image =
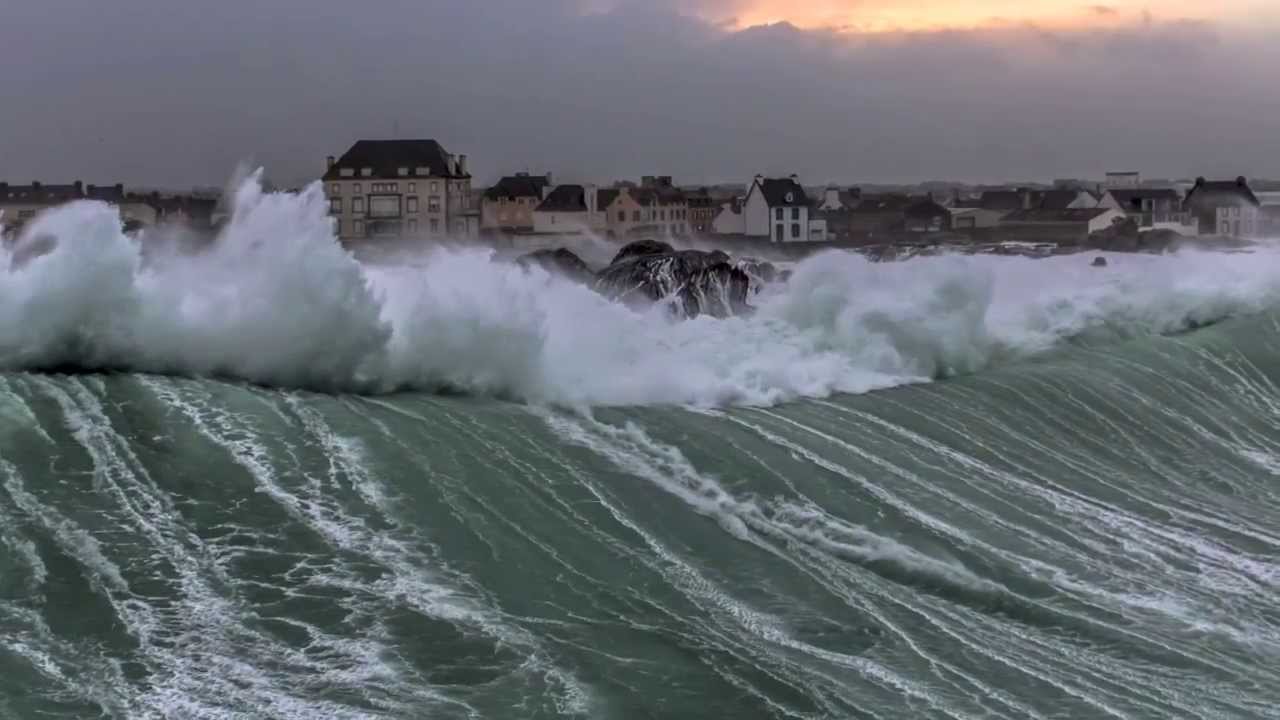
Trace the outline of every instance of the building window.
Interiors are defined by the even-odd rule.
[[[330,201],[330,212],[334,214],[340,214],[342,211],[342,198],[331,198]]]
[[[800,210],[798,207],[792,209],[792,220],[795,221],[800,219]]]
[[[354,170],[351,168],[340,168],[339,173],[340,177],[352,177],[354,174]]]
[[[415,174],[419,176],[430,176],[430,171],[428,167],[419,166],[415,168]]]
[[[434,213],[439,212],[441,207],[439,198],[434,196],[429,198],[428,207],[428,211]]]
[[[360,194],[362,191],[362,187],[360,183],[355,183],[353,186],[353,192],[356,194]]]
[[[413,196],[407,197],[407,213],[412,214],[418,213],[418,198]]]
[[[361,169],[361,173],[362,177],[372,177],[372,168],[365,167]]]
[[[399,217],[401,214],[401,205],[399,196],[371,196],[369,199],[369,216],[378,218]]]
[[[430,184],[430,193],[439,193],[439,183],[436,181],[432,181]]]
[[[430,230],[433,233],[437,233],[439,229],[439,220],[434,218],[429,220]]]
[[[361,220],[355,220],[353,223],[353,235],[356,237],[365,237],[365,231],[364,222]]]
[[[333,183],[331,186],[331,195],[341,195],[341,185],[338,183]]]
[[[778,220],[782,220],[784,216],[783,213],[784,212],[782,208],[777,208],[775,212],[775,218]]]
[[[415,193],[416,191],[416,183],[412,182],[408,183],[408,192],[411,193]]]
[[[410,170],[406,167],[399,167],[398,170],[398,176],[407,176]]]
[[[412,218],[408,220],[408,231],[411,233],[416,233],[418,229],[418,223],[417,219],[412,219]]]
[[[634,210],[633,213],[632,221],[636,223],[641,222],[641,212],[638,210]]]
[[[364,213],[364,197],[357,197],[353,198],[352,209],[354,213]]]
[[[624,223],[626,220],[626,211],[619,211],[617,214],[617,218],[619,223]]]

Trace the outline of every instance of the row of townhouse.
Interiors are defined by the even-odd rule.
[[[625,184],[604,188],[589,184],[553,184],[551,175],[539,176],[517,175],[505,177],[483,194],[481,212],[481,229],[487,232],[511,234],[593,234],[603,237],[628,238],[641,236],[680,237],[698,232],[691,216],[690,201],[685,192],[676,187],[669,176],[645,176],[639,185]]]
[[[123,231],[130,232],[164,222],[180,222],[196,228],[212,228],[220,219],[215,198],[189,195],[162,195],[156,192],[145,193],[127,192],[123,184],[95,185],[77,181],[67,184],[48,184],[37,182],[26,184],[13,184],[0,182],[0,233],[10,235],[18,232],[40,213],[52,208],[79,201],[94,201],[110,204],[119,210]]]

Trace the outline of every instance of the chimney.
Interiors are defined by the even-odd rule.
[[[74,193],[75,195],[81,197],[84,195],[83,188],[83,184],[81,180],[77,180],[73,182]]]
[[[465,154],[458,155],[459,175],[468,175],[468,156]]]
[[[1238,176],[1236,179],[1236,183],[1238,187],[1242,188],[1247,187],[1247,179],[1243,176]]]
[[[329,155],[331,156],[327,156],[326,161],[327,163],[326,168],[329,169],[333,168],[336,163],[335,156]]]
[[[34,190],[38,191],[42,188],[42,184],[38,181],[34,181],[30,184]]]

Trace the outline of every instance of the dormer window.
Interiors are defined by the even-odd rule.
[[[790,192],[788,192],[785,196],[785,202],[790,203],[794,202],[794,194]]]
[[[419,166],[415,168],[415,174],[419,176],[427,176],[431,175],[429,167]]]
[[[408,167],[399,167],[398,170],[398,176],[407,176],[409,171]]]
[[[371,177],[373,173],[372,168],[366,167],[361,169],[361,177]]]
[[[354,177],[354,170],[351,168],[341,168],[339,172],[341,177]]]

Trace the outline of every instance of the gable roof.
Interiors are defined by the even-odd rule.
[[[585,197],[586,191],[582,185],[566,185],[558,185],[536,209],[537,212],[587,212]]]
[[[359,140],[326,171],[323,180],[345,179],[340,172],[346,168],[352,171],[354,177],[360,177],[362,168],[371,168],[373,177],[388,178],[399,177],[399,168],[407,168],[409,176],[415,176],[417,168],[423,167],[428,168],[431,177],[470,177],[456,172],[450,157],[437,141],[429,139],[417,140]]]
[[[810,203],[802,186],[792,178],[764,178],[756,181],[769,207],[795,207],[806,206]]]
[[[904,210],[915,202],[909,196],[899,193],[886,193],[882,194],[863,195],[857,206],[851,210],[855,213],[882,212],[900,212]]]
[[[1036,191],[1031,194],[1031,205],[1042,209],[1063,210],[1068,209],[1070,205],[1079,199],[1081,191],[1066,189],[1057,189],[1053,190]]]
[[[596,208],[603,211],[609,207],[618,197],[621,193],[620,189],[607,188],[597,190],[597,201]]]
[[[497,200],[504,197],[512,199],[530,197],[541,199],[543,190],[549,183],[546,176],[532,176],[525,174],[520,174],[513,176],[503,177],[499,182],[485,191],[484,198],[491,200]]]
[[[984,191],[979,200],[978,207],[989,210],[1014,211],[1020,210],[1024,207],[1022,194],[1017,190]]]
[[[931,218],[940,216],[945,217],[948,215],[947,209],[936,202],[931,198],[924,198],[916,201],[904,208],[903,212],[905,216],[913,218]]]
[[[1004,217],[1001,223],[1051,223],[1055,224],[1070,223],[1087,223],[1108,212],[1115,212],[1109,208],[1052,209],[1034,208],[1015,211]]]

